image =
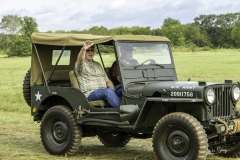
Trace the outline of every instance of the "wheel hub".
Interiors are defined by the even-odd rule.
[[[167,138],[167,145],[168,149],[171,153],[172,154],[177,157],[181,157],[185,156],[189,151],[190,149],[190,143],[189,138],[183,131],[177,130],[175,130],[171,132]]]
[[[184,146],[185,145],[184,142],[181,137],[177,136],[172,140],[171,146],[172,145],[173,148],[177,150],[181,150]]]
[[[53,137],[56,142],[61,143],[66,141],[68,133],[68,129],[65,123],[64,123],[60,121],[59,121],[55,123],[54,124],[52,128]]]

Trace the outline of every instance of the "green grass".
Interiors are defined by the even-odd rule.
[[[17,57],[11,58],[7,58],[1,57],[0,60],[0,66],[1,70],[0,71],[1,79],[0,83],[1,97],[2,107],[1,105],[1,110],[12,111],[17,112],[21,112],[25,113],[29,112],[29,108],[27,108],[27,106],[23,98],[22,91],[22,86],[24,77],[27,71],[30,67],[30,57],[26,58],[15,58]]]
[[[0,56],[0,73],[1,77],[0,86],[1,105],[0,110],[0,159],[3,160],[31,159],[35,160],[46,159],[64,159],[75,160],[83,159],[87,160],[100,159],[123,159],[136,160],[155,159],[155,156],[152,150],[151,143],[151,139],[143,140],[133,139],[126,147],[120,148],[109,148],[102,145],[96,137],[83,138],[82,145],[76,154],[76,155],[69,157],[61,157],[49,155],[42,146],[39,136],[39,123],[33,122],[33,118],[30,114],[30,107],[25,102],[22,95],[22,86],[24,77],[27,71],[30,67],[30,57],[20,58],[13,57],[11,58],[5,58],[5,56]],[[194,53],[188,52],[174,52],[176,70],[180,81],[185,81],[190,77],[192,81],[205,81],[222,82],[226,79],[231,79],[235,82],[240,81],[240,74],[239,70],[240,66],[239,59],[240,61],[240,51],[236,50],[225,50],[227,51],[209,52],[198,52]],[[234,160],[230,158],[225,158],[209,155],[206,160]],[[114,59],[114,55],[105,55],[109,62],[105,65],[109,67]]]
[[[6,56],[6,55],[1,49],[0,51],[0,58],[2,56]]]
[[[239,70],[240,65],[239,61],[240,57],[240,51],[234,50],[226,52],[198,52],[194,53],[188,52],[190,53],[178,52],[174,53],[175,63],[178,79],[181,81],[188,80],[186,79],[191,78],[191,81],[205,81],[220,82],[224,82],[224,80],[228,80],[230,79],[234,81],[240,81],[240,77]]]
[[[59,156],[53,156],[48,154],[41,143],[39,135],[39,128],[40,124],[36,122],[33,122],[32,118],[30,114],[24,113],[12,112],[0,111],[0,127],[1,125],[0,134],[0,160],[40,160],[44,159],[59,160],[119,160],[147,160],[145,159],[153,160],[157,158],[152,150],[151,144],[152,146],[151,138],[143,140],[136,139],[132,139],[125,147],[121,148],[114,148],[104,147],[96,137],[91,137],[83,138],[81,145],[79,149],[75,155],[69,157]],[[231,158],[224,158],[212,155],[208,155],[206,160],[238,160]]]

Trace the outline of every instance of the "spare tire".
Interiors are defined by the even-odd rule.
[[[30,107],[31,105],[31,93],[30,82],[31,68],[27,71],[27,72],[23,81],[23,88],[22,86],[23,92],[23,96],[26,102]]]

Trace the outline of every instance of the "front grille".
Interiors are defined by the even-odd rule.
[[[213,115],[214,117],[218,117],[229,116],[230,114],[230,87],[228,86],[219,86],[217,87],[213,87],[214,91],[215,91],[216,99],[216,103],[214,103],[213,108]]]

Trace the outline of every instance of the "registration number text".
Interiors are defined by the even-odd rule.
[[[170,94],[171,97],[194,97],[194,93],[192,92],[183,92],[175,91],[171,91]]]

